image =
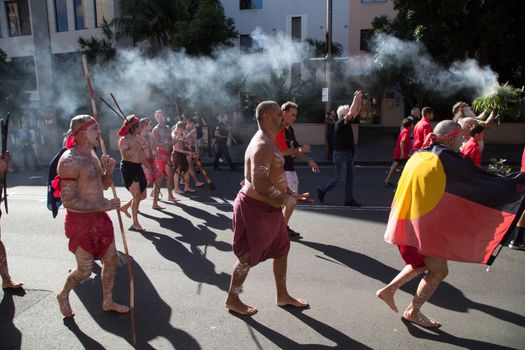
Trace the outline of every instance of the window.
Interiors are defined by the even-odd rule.
[[[56,26],[56,30],[57,32],[61,32],[68,31],[68,27],[67,6],[67,0],[55,0],[55,6]]]
[[[77,30],[86,29],[87,27],[87,16],[86,18],[87,10],[87,0],[74,0],[75,25],[75,29]]]
[[[240,10],[257,9],[262,9],[262,1],[264,0],[240,0]]]
[[[301,19],[303,19],[299,16],[295,16],[291,18],[291,34],[292,40],[300,42],[302,38],[301,35]]]
[[[16,1],[6,1],[5,6],[8,23],[8,28],[9,36],[31,35],[31,26],[30,22],[29,9],[27,0],[18,0]]]
[[[369,29],[362,29],[360,32],[360,50],[363,51],[369,51],[368,45],[369,39],[370,41],[372,34],[373,36],[373,31]]]
[[[95,4],[95,26],[98,27],[102,27],[103,23],[103,19],[109,20],[108,19],[108,7],[107,0],[94,0]]]

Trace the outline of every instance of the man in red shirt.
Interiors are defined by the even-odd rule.
[[[461,149],[461,153],[466,157],[471,158],[475,165],[479,167],[481,164],[481,151],[479,143],[483,141],[484,137],[484,127],[478,124],[470,130],[470,139],[465,143]]]
[[[412,151],[415,152],[422,148],[424,142],[427,135],[431,133],[432,129],[430,122],[434,117],[434,113],[430,107],[424,107],[422,110],[422,119],[415,125],[414,130],[414,141]]]
[[[398,136],[394,150],[393,158],[394,160],[390,169],[384,181],[383,187],[387,187],[394,188],[396,187],[390,182],[391,177],[398,168],[407,161],[409,157],[410,141],[410,132],[413,127],[414,122],[413,122],[412,118],[408,118],[403,119],[402,130]]]

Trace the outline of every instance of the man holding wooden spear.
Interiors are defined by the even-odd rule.
[[[57,169],[58,175],[53,187],[60,191],[61,200],[67,211],[65,219],[65,232],[69,240],[69,250],[74,253],[77,261],[77,268],[70,273],[61,292],[57,296],[60,310],[64,317],[70,317],[74,315],[69,302],[69,292],[83,280],[91,276],[94,259],[101,259],[103,264],[102,271],[103,303],[101,308],[105,311],[114,311],[120,313],[128,313],[129,307],[113,302],[112,293],[118,260],[114,239],[113,224],[106,212],[120,207],[120,198],[106,199],[103,195],[103,191],[111,186],[116,161],[104,154],[99,161],[94,149],[101,135],[100,129],[96,120],[88,115],[80,115],[71,119],[70,132],[66,145],[67,150],[60,158]]]

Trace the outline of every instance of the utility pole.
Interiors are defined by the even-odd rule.
[[[327,91],[327,99],[325,103],[325,113],[329,113],[331,108],[332,93],[331,88],[331,80],[332,74],[331,70],[332,56],[332,0],[327,0],[327,11],[326,26],[327,30],[326,35],[326,45],[325,79]]]

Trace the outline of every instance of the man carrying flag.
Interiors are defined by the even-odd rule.
[[[447,119],[436,125],[432,138],[432,144],[413,155],[407,163],[398,184],[385,234],[385,241],[397,245],[403,259],[407,265],[388,285],[376,292],[377,296],[384,301],[393,311],[398,312],[394,299],[395,292],[404,284],[418,276],[421,272],[426,272],[419,285],[415,296],[403,314],[402,319],[428,328],[438,328],[440,323],[422,314],[420,310],[422,306],[433,294],[441,282],[448,274],[447,260],[491,264],[499,252],[517,215],[523,210],[522,204],[525,193],[525,187],[519,185],[525,183],[525,174],[519,173],[504,177],[487,172],[462,158],[458,151],[462,141],[462,131],[460,125]],[[449,220],[460,216],[461,220]]]

